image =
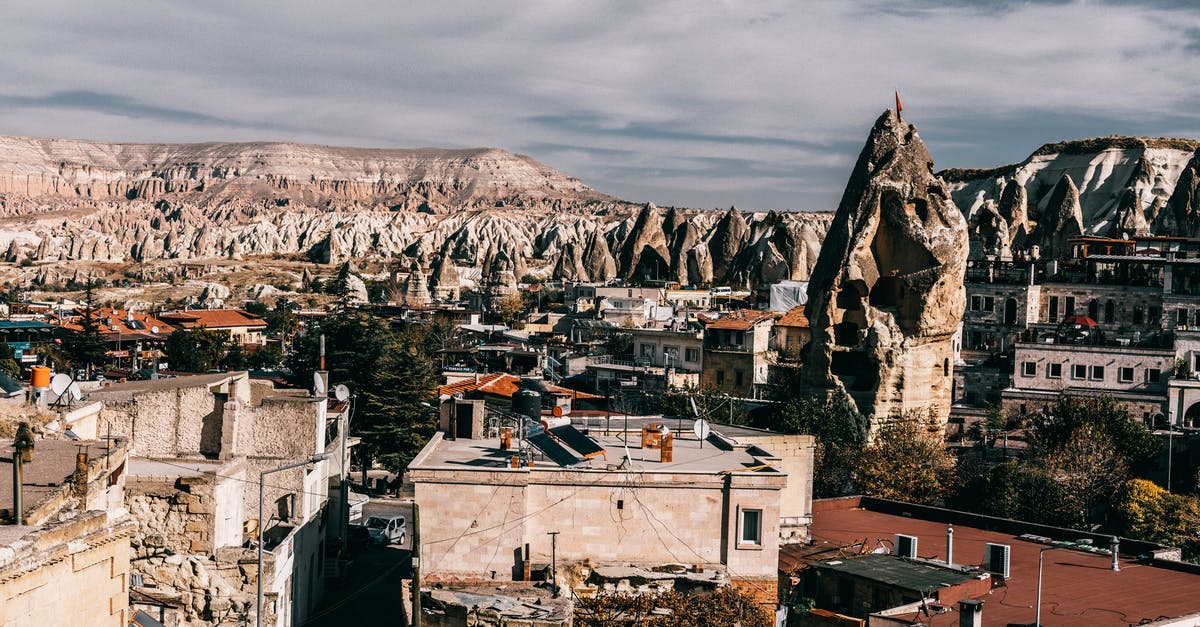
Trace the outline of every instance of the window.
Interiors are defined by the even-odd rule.
[[[1161,373],[1160,369],[1154,368],[1148,368],[1146,371],[1146,383],[1159,383],[1161,379]]]
[[[1110,323],[1114,322],[1115,314],[1115,304],[1113,300],[1108,300],[1105,304],[1104,319],[1104,323]]]
[[[679,347],[675,346],[664,346],[663,351],[665,364],[676,366],[679,364]]]
[[[1187,310],[1183,309],[1176,310],[1177,316],[1177,324],[1180,325],[1186,326],[1188,318],[1187,315]]]
[[[723,369],[716,370],[716,384],[719,386],[724,384],[725,380],[725,373]]]
[[[1089,374],[1089,380],[1103,380],[1105,376],[1105,366],[1091,366]]]
[[[647,358],[652,358],[654,354],[655,348],[654,344],[640,344],[640,356]]]
[[[1144,322],[1144,308],[1139,305],[1134,306],[1132,314],[1132,323],[1135,325],[1142,325]]]
[[[1051,363],[1047,365],[1047,378],[1058,379],[1062,377],[1062,363]]]
[[[1156,305],[1151,305],[1148,309],[1148,322],[1155,324],[1161,322],[1162,312],[1161,307]]]
[[[971,301],[971,309],[974,311],[981,311],[994,312],[995,306],[995,298],[992,296],[973,295]]]
[[[1027,361],[1022,363],[1022,372],[1023,376],[1030,377],[1036,376],[1036,362]]]
[[[734,372],[735,384],[737,386],[742,386],[744,381],[744,372],[736,368]]]
[[[1081,380],[1086,378],[1087,372],[1087,368],[1085,365],[1077,364],[1072,366],[1072,378]]]
[[[1056,322],[1058,319],[1058,313],[1059,300],[1057,296],[1050,296],[1048,303],[1048,322]]]
[[[761,510],[755,509],[741,509],[741,527],[739,537],[739,542],[743,544],[757,545],[761,544]]]
[[[699,349],[695,348],[685,348],[685,361],[690,362],[698,362],[700,358]]]
[[[1118,380],[1122,383],[1132,383],[1134,376],[1134,369],[1131,367],[1120,367],[1118,370]]]
[[[1075,299],[1072,295],[1065,298],[1065,308],[1067,315],[1075,315]]]

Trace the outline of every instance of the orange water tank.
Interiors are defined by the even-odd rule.
[[[43,366],[34,366],[31,370],[31,385],[35,388],[47,388],[50,386],[51,376],[51,372],[50,368]]]

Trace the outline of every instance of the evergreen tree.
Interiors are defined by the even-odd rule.
[[[206,372],[217,368],[226,357],[229,335],[200,327],[192,330],[176,330],[168,336],[164,349],[171,368],[175,370],[190,372]]]
[[[101,333],[100,322],[94,306],[94,292],[95,282],[90,276],[85,285],[84,298],[85,302],[80,324],[81,330],[75,333],[70,333],[63,337],[63,350],[73,367],[86,369],[90,373],[95,366],[103,366],[107,360],[107,342]]]
[[[434,394],[438,379],[429,354],[425,347],[423,334],[413,329],[393,335],[378,361],[373,374],[359,393],[359,402],[356,420],[357,431],[362,439],[361,451],[393,472],[401,472],[436,430],[436,405]]]

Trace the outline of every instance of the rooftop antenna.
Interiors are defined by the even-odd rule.
[[[73,382],[69,374],[63,373],[59,373],[52,378],[50,384],[50,389],[55,399],[52,404],[56,405],[69,404],[71,399],[67,393]]]

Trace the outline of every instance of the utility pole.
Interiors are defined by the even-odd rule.
[[[413,501],[413,535],[411,551],[412,559],[412,576],[411,585],[412,607],[412,627],[420,627],[422,620],[420,572],[420,521],[418,504]]]
[[[557,579],[556,556],[556,542],[559,531],[552,531],[546,533],[552,537],[552,566],[551,575],[552,593],[554,598],[559,597]]]

